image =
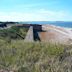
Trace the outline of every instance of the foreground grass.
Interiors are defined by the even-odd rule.
[[[22,40],[15,40],[14,42],[14,40],[10,42],[10,43],[3,40],[0,40],[0,70],[2,70],[2,69],[9,72],[11,71],[16,72],[67,72],[65,71],[69,72],[68,71],[70,72],[71,70],[71,62],[72,60],[70,58],[72,57],[70,57],[72,53],[71,50],[72,46],[69,46],[58,44],[42,43],[40,42],[31,43],[27,43]],[[67,61],[66,59],[67,57]]]

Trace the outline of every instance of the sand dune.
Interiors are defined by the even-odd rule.
[[[42,30],[43,28],[44,32],[40,32],[39,34],[41,41],[49,41],[53,42],[66,43],[71,43],[72,41],[72,31],[68,29],[64,28],[51,25],[42,25]]]

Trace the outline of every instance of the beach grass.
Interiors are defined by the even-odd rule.
[[[51,69],[55,70],[54,69],[53,67],[57,65],[55,64],[59,64],[59,62],[58,58],[60,58],[60,57],[64,52],[64,50],[66,46],[64,45],[59,44],[55,44],[47,43],[40,42],[28,43],[23,41],[25,40],[14,40],[10,42],[12,43],[7,43],[6,41],[2,40],[0,40],[0,69],[9,70],[9,71],[24,72],[54,72],[49,69]],[[50,65],[54,64],[53,65],[53,66]]]

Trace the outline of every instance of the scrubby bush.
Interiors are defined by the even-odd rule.
[[[28,30],[28,28],[26,28],[22,27],[21,29],[21,27],[13,26],[10,28],[0,30],[0,39],[12,40],[13,39],[24,39]]]

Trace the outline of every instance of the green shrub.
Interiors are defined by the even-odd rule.
[[[9,40],[16,39],[24,39],[26,35],[28,28],[23,28],[25,27],[20,28],[22,27],[12,26],[11,28],[5,29],[0,30],[0,39],[11,39]]]

